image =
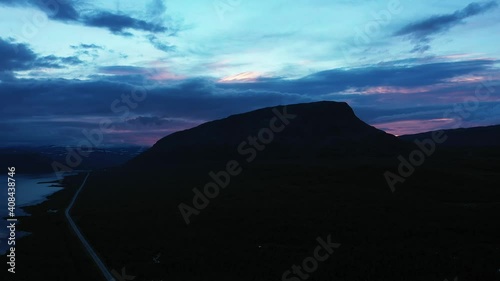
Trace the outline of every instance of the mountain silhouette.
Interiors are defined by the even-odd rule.
[[[426,156],[414,142],[415,137],[398,138],[368,125],[359,119],[345,102],[317,102],[313,103],[271,107],[232,116],[164,137],[150,149],[128,162],[125,166],[92,172],[73,212],[83,231],[112,269],[124,267],[140,280],[299,280],[281,277],[294,265],[300,264],[314,253],[317,239],[342,244],[318,269],[311,280],[443,280],[446,276],[465,275],[464,280],[495,280],[500,252],[497,248],[500,228],[494,227],[499,218],[500,202],[500,151],[499,147],[450,147],[436,144],[431,155]],[[483,128],[458,130],[457,142],[465,144],[476,137],[485,135]],[[384,176],[388,170],[403,178],[392,190]],[[258,139],[259,145],[250,145],[249,137]],[[450,142],[455,133],[450,131]],[[272,131],[273,137],[265,138]]]
[[[496,125],[494,126],[477,127],[469,128],[462,128],[456,129],[444,130],[445,135],[447,136],[447,140],[442,144],[443,146],[454,147],[489,147],[500,146],[500,125]],[[400,136],[400,139],[412,141],[416,139],[420,139],[420,140],[432,137],[433,132],[426,132],[424,133],[409,135]]]
[[[233,115],[223,119],[205,123],[194,128],[174,133],[161,139],[150,149],[130,162],[128,167],[163,166],[179,165],[187,162],[227,160],[231,156],[244,153],[246,146],[241,142],[249,142],[248,137],[256,137],[260,143],[267,142],[264,149],[259,149],[259,159],[263,160],[345,157],[350,157],[374,155],[390,155],[405,146],[399,139],[367,124],[358,118],[350,106],[344,102],[323,101],[321,102],[298,104],[265,108],[241,114]],[[279,127],[279,132],[272,132],[270,137],[271,127]]]

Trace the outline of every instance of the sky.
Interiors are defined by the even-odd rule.
[[[269,0],[149,0],[145,1],[113,0],[108,1],[60,0],[0,0],[0,127],[2,134],[0,145],[76,145],[86,139],[99,146],[132,144],[151,145],[164,136],[205,122],[264,107],[324,100],[347,102],[361,119],[371,125],[396,135],[409,134],[440,129],[500,124],[500,7],[496,1],[475,2],[460,0],[426,1],[392,0]]]

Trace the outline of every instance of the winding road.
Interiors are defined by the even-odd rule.
[[[81,191],[86,183],[87,180],[90,175],[90,171],[85,178],[83,182],[75,194],[66,210],[65,211],[65,215],[71,227],[83,245],[98,267],[105,278],[109,281],[115,281],[115,279],[95,252],[91,246],[81,233],[78,227],[74,222],[70,215],[70,211],[74,204]]]

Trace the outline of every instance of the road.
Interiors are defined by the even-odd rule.
[[[78,227],[74,222],[70,215],[70,211],[74,204],[81,191],[85,185],[87,180],[90,175],[90,171],[85,178],[83,182],[75,194],[65,212],[65,215],[71,227],[79,239],[102,273],[106,280],[111,281],[115,281],[115,279],[95,252],[91,246],[81,233]]]

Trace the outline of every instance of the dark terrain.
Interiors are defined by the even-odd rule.
[[[500,124],[495,126],[491,126],[470,128],[464,129],[464,128],[448,130],[445,130],[448,140],[442,146],[451,147],[498,147],[500,144]],[[418,139],[424,139],[429,137],[433,132],[420,133],[422,134],[409,135],[401,136],[400,139],[411,141]]]
[[[16,274],[7,273],[6,266],[7,259],[5,255],[1,256],[0,260],[5,266],[0,275],[0,280],[30,281],[34,280],[69,281],[100,280],[102,277],[90,258],[86,254],[85,250],[69,227],[64,215],[64,211],[76,190],[80,185],[84,177],[79,175],[65,177],[63,183],[66,188],[51,195],[48,200],[37,205],[22,208],[31,216],[20,217],[16,229],[18,231],[26,231],[33,234],[16,240]],[[49,212],[49,210],[57,210],[57,212]],[[2,238],[2,243],[6,242]]]
[[[31,147],[25,146],[4,147],[0,148],[0,164],[2,167],[13,166],[20,172],[24,174],[54,173],[52,164],[56,161],[65,166],[74,170],[79,170],[100,169],[117,166],[122,164],[134,157],[147,148],[136,146],[113,147],[103,148],[93,148],[88,151],[80,152],[77,147],[41,146],[35,146]],[[81,160],[76,167],[71,167],[68,163],[67,158],[72,157],[71,161]]]
[[[477,129],[462,129],[456,138],[460,146],[438,145],[435,153],[392,193],[384,178],[386,170],[397,171],[399,155],[408,156],[416,147],[411,141],[426,135],[397,138],[361,122],[346,103],[322,102],[287,106],[288,113],[297,116],[249,162],[249,154],[238,154],[238,146],[251,135],[257,135],[261,128],[267,128],[275,115],[270,108],[233,116],[165,137],[148,150],[121,167],[93,172],[75,207],[73,217],[110,269],[125,269],[138,280],[282,280],[283,273],[313,254],[317,237],[325,238],[329,235],[341,245],[307,280],[454,280],[500,280],[500,141],[489,141],[487,145],[471,145],[469,139],[498,136],[499,127],[492,127],[486,133]],[[187,226],[177,206],[182,203],[193,206],[193,187],[203,191],[204,185],[212,181],[209,172],[223,171],[230,160],[238,161],[242,170],[240,175],[231,177],[230,182],[198,215],[192,215]],[[36,231],[32,238],[42,242],[50,234]],[[32,248],[25,255],[46,256],[48,249],[35,255]],[[31,259],[22,262],[36,268],[41,266]],[[84,274],[82,267],[67,269]]]

